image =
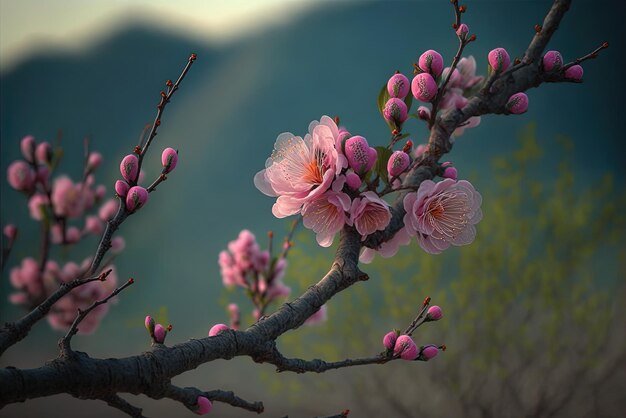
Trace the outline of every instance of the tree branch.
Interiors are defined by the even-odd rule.
[[[166,392],[165,397],[175,400],[184,404],[189,409],[195,412],[195,408],[197,407],[197,400],[198,396],[203,396],[212,401],[216,401],[230,404],[231,406],[240,408],[261,414],[264,410],[264,407],[263,403],[259,401],[255,402],[249,402],[237,396],[231,391],[216,390],[210,391],[202,391],[193,387],[189,387],[181,388],[171,384]]]
[[[105,401],[108,405],[121,411],[127,414],[132,417],[137,418],[144,418],[144,415],[142,413],[142,409],[134,406],[119,396],[117,395],[109,395],[101,398],[101,400]]]

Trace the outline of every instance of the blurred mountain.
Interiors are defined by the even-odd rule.
[[[152,122],[165,80],[176,78],[192,51],[199,57],[169,106],[145,167],[148,181],[159,174],[161,150],[168,145],[180,150],[179,165],[139,214],[130,218],[119,230],[129,245],[117,262],[122,277],[134,276],[139,284],[123,295],[94,338],[77,339],[90,354],[111,356],[130,353],[146,347],[142,333],[129,333],[127,347],[105,339],[120,323],[140,328],[137,318],[166,304],[176,332],[171,335],[171,343],[193,336],[204,336],[210,324],[227,320],[219,296],[222,292],[216,255],[243,228],[250,228],[262,241],[268,228],[281,235],[287,224],[271,216],[272,201],[254,188],[252,179],[271,152],[275,137],[283,131],[304,135],[310,121],[325,115],[338,116],[351,133],[365,135],[372,144],[386,144],[389,134],[375,106],[378,89],[396,69],[410,75],[413,61],[426,49],[438,49],[449,63],[458,45],[450,24],[454,20],[449,6],[438,2],[322,2],[317,10],[296,20],[228,44],[204,43],[137,22],[81,52],[35,56],[0,76],[1,173],[19,155],[18,140],[27,133],[52,142],[60,128],[66,156],[62,169],[79,178],[83,136],[91,136],[93,147],[106,157],[98,179],[112,188],[120,159],[133,148],[144,125]],[[483,118],[482,124],[459,139],[449,159],[488,197],[491,158],[513,150],[516,136],[528,122],[536,122],[547,152],[561,149],[552,138],[563,134],[573,139],[577,183],[594,184],[608,171],[624,187],[624,117],[618,116],[621,101],[616,92],[624,91],[621,25],[621,16],[613,11],[618,2],[602,2],[607,7],[596,7],[595,2],[575,2],[550,46],[571,60],[592,50],[606,39],[612,44],[597,60],[585,64],[585,83],[547,86],[529,92],[530,110],[521,116]],[[465,19],[479,38],[465,52],[476,57],[482,72],[489,49],[505,46],[512,56],[521,55],[547,9],[547,1],[522,3],[494,2],[473,2]],[[26,233],[35,234],[34,223],[24,216],[25,200],[1,181],[1,222],[17,221]],[[2,280],[0,317],[12,319],[18,312],[5,301],[11,285]],[[426,142],[426,129],[414,121],[406,126],[415,143]],[[34,246],[30,239],[16,248],[13,264]],[[35,331],[41,339],[53,333],[41,324]],[[547,166],[538,176],[550,177],[555,167]],[[40,354],[45,358],[54,355],[54,343],[49,352]],[[14,352],[13,363],[24,361]]]

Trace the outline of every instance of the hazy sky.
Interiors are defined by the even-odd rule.
[[[121,24],[131,19],[141,18],[150,20],[163,27],[189,31],[191,35],[215,41],[223,41],[268,25],[274,25],[290,19],[313,5],[313,0],[185,0],[181,1],[157,0],[0,0],[0,67],[5,68],[35,50],[59,46],[76,48],[84,45],[110,31],[113,26]]]

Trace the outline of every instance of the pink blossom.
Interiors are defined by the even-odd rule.
[[[14,267],[10,272],[10,281],[13,287],[20,290],[24,290],[28,294],[29,294],[35,299],[40,298],[42,295],[44,290],[42,285],[40,272],[38,263],[32,258],[28,257],[23,259],[20,266]]]
[[[211,337],[219,334],[221,332],[230,329],[227,325],[223,324],[215,324],[209,331],[208,336]]]
[[[155,326],[155,322],[153,318],[149,315],[145,317],[144,324],[146,328],[149,332],[151,336],[153,335]]]
[[[327,306],[328,305],[324,304],[313,314],[303,323],[306,325],[317,325],[321,323],[326,321],[328,318],[327,310]]]
[[[391,331],[386,334],[385,335],[383,339],[383,345],[384,345],[386,349],[390,350],[394,348],[395,346],[396,341],[398,337],[396,331]]]
[[[138,158],[133,154],[129,154],[123,158],[120,164],[120,171],[122,175],[127,182],[132,183],[136,181],[139,168],[138,162]]]
[[[156,324],[155,328],[154,329],[154,340],[155,342],[160,344],[164,343],[164,342],[166,335],[166,331],[164,327],[160,324]]]
[[[52,148],[49,143],[45,142],[41,142],[43,143],[38,144],[35,151],[36,159],[40,164],[50,164],[52,157]]]
[[[80,184],[74,184],[70,178],[66,176],[62,176],[57,178],[54,182],[51,199],[56,215],[65,217],[74,218],[79,216],[84,212],[85,202],[83,197],[81,194],[81,188]]]
[[[35,153],[35,149],[36,145],[34,137],[29,135],[24,137],[20,142],[20,148],[23,155],[26,161],[30,162],[34,162]]]
[[[30,191],[34,185],[36,177],[35,173],[27,163],[23,161],[15,161],[7,168],[7,176],[9,184],[16,190],[25,191]]]
[[[451,244],[457,246],[469,244],[474,240],[476,233],[474,225],[482,219],[482,213],[480,207],[482,199],[480,195],[468,181],[462,180],[457,182],[451,179],[445,179],[437,184],[430,180],[426,180],[422,182],[417,192],[407,194],[404,199],[404,208],[406,212],[404,219],[404,224],[409,235],[416,236],[421,247],[427,252],[437,254],[448,248]]]
[[[129,184],[122,180],[117,180],[114,187],[115,187],[116,194],[121,197],[126,197],[127,193],[130,188]]]
[[[437,356],[439,351],[438,347],[434,345],[428,345],[421,348],[418,359],[424,361],[428,361]]]
[[[390,157],[388,161],[387,167],[388,173],[390,178],[398,176],[404,172],[408,167],[410,163],[410,158],[408,154],[402,151],[394,151]]]
[[[429,321],[436,321],[442,318],[443,314],[442,310],[439,306],[435,305],[434,305],[430,307],[429,307],[426,314],[426,320]]]
[[[201,415],[209,414],[212,409],[212,405],[211,401],[207,398],[203,396],[198,396],[196,401],[197,405],[197,407],[196,414]]]
[[[40,221],[43,219],[42,213],[49,204],[48,198],[45,194],[39,193],[35,193],[29,200],[28,205],[31,218]]]
[[[428,149],[428,144],[421,144],[417,146],[414,152],[414,157],[416,158],[420,158]]]
[[[96,170],[101,164],[103,158],[101,154],[97,152],[94,152],[89,154],[87,165],[87,170],[91,172],[92,171]]]
[[[432,74],[435,78],[442,74],[443,67],[443,59],[441,55],[436,51],[432,50],[428,50],[422,54],[419,58],[418,64],[421,70],[427,73]]]
[[[51,227],[50,229],[51,237],[51,242],[54,244],[59,244],[63,243],[63,229],[62,225],[58,223],[54,223]]]
[[[543,60],[543,67],[546,72],[549,72],[559,70],[563,64],[563,59],[560,52],[552,50],[547,52],[544,56],[542,62]]]
[[[362,182],[361,178],[355,173],[351,170],[349,170],[346,174],[346,183],[350,189],[355,190],[356,190],[361,186]]]
[[[271,196],[279,196],[272,209],[274,216],[281,218],[299,213],[305,203],[312,201],[329,189],[335,176],[341,170],[343,161],[339,156],[335,146],[339,136],[339,131],[334,121],[329,116],[323,116],[320,122],[314,121],[309,125],[309,133],[303,139],[290,133],[283,133],[277,138],[272,155],[266,162],[266,168],[255,175],[254,182],[256,187],[265,194]]]
[[[583,72],[583,67],[579,65],[575,65],[570,67],[565,71],[565,77],[568,79],[572,80],[576,80],[578,81],[582,79],[584,71]]]
[[[350,199],[348,195],[339,191],[329,190],[318,198],[305,204],[302,210],[303,224],[306,228],[311,229],[316,233],[316,239],[319,245],[323,247],[327,247],[331,245],[334,239],[335,234],[342,229],[347,220],[346,211],[350,210]]]
[[[291,288],[285,285],[280,278],[276,278],[272,280],[271,285],[267,288],[266,293],[267,299],[272,300],[278,298],[290,296]]]
[[[456,31],[456,33],[460,39],[464,40],[466,39],[469,32],[469,28],[466,24],[462,23],[463,24],[460,24]]]
[[[373,259],[375,254],[379,253],[382,257],[387,258],[394,256],[399,250],[400,246],[407,245],[410,243],[410,236],[407,231],[406,227],[399,230],[389,241],[382,243],[378,249],[365,248],[360,256],[359,261],[368,265]]]
[[[491,67],[497,72],[501,72],[506,70],[509,66],[510,62],[510,58],[508,52],[503,48],[495,48],[489,52],[488,57],[488,61]]]
[[[118,203],[116,199],[110,199],[104,203],[100,208],[98,214],[99,218],[104,222],[108,221],[114,217],[118,209]]]
[[[421,101],[428,102],[432,101],[437,94],[438,89],[435,81],[433,77],[428,73],[420,73],[415,76],[412,81],[412,93],[415,98]]]
[[[72,226],[66,229],[66,243],[70,244],[74,244],[78,242],[79,241],[81,237],[81,233],[79,229],[74,226]]]
[[[230,318],[230,324],[231,322],[230,328],[234,330],[239,330],[240,324],[240,311],[238,305],[234,303],[232,303],[228,305],[228,310]]]
[[[430,109],[425,106],[419,106],[417,110],[418,117],[422,120],[430,120],[431,116],[431,112]]]
[[[471,128],[475,127],[479,125],[481,121],[481,117],[479,116],[474,116],[476,117],[471,117],[463,124],[455,129],[454,133],[453,131],[454,136],[458,137],[463,135],[465,130]]]
[[[18,231],[17,227],[13,224],[8,224],[3,228],[3,232],[6,237],[11,241],[15,240]]]
[[[529,102],[528,97],[525,93],[521,92],[515,94],[511,96],[505,106],[508,111],[514,114],[521,114],[526,112],[528,108],[528,104]]]
[[[387,84],[387,89],[390,97],[404,99],[410,91],[410,83],[407,77],[402,74],[398,73],[392,76],[389,80]]]
[[[476,70],[477,66],[475,58],[472,56],[461,58],[456,68],[458,71],[460,77],[457,83],[463,90],[472,88],[483,80],[483,76],[476,76]]]
[[[397,338],[394,347],[394,355],[400,355],[400,358],[407,360],[414,360],[417,355],[417,349],[416,345],[410,336],[406,335],[402,335]]]
[[[377,153],[374,148],[370,147],[366,139],[361,136],[353,136],[347,140],[345,144],[345,153],[349,166],[360,176],[364,174],[372,168],[376,161],[377,157]]]
[[[88,233],[95,234],[93,235],[98,235],[102,233],[104,228],[101,220],[96,216],[87,216],[85,220],[85,225],[84,230]]]
[[[178,151],[168,147],[162,153],[161,159],[164,173],[168,173],[172,172],[175,168],[177,164],[178,158]]]
[[[383,116],[387,121],[395,123],[396,125],[400,125],[405,122],[408,116],[408,110],[406,105],[402,99],[396,98],[390,98],[385,105],[383,109]]]
[[[455,87],[459,87],[459,86],[461,79],[461,75],[458,69],[456,68],[455,68],[452,73],[448,82],[447,87],[448,88]],[[451,67],[447,67],[443,70],[442,75],[442,79],[444,79],[445,80],[448,76]]]
[[[383,200],[374,192],[370,191],[366,191],[353,200],[350,210],[350,214],[349,225],[354,225],[361,236],[363,241],[369,235],[377,231],[385,229],[391,220],[391,214],[388,203]]]
[[[129,211],[133,212],[138,210],[145,205],[148,200],[148,193],[146,189],[140,186],[134,186],[130,188],[126,197],[126,206]]]
[[[114,237],[111,241],[111,250],[114,254],[118,254],[119,253],[124,249],[126,244],[124,238],[117,236],[119,237]]]

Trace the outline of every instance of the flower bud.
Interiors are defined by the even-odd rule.
[[[98,235],[102,233],[103,229],[102,221],[96,216],[87,216],[86,220],[85,221],[85,228],[84,228],[86,232],[96,235]]]
[[[102,205],[99,210],[98,215],[102,221],[108,221],[113,218],[118,210],[118,205],[115,199],[110,199]]]
[[[546,53],[543,58],[543,67],[545,72],[557,71],[561,68],[563,64],[563,60],[560,52],[552,50]]]
[[[361,136],[351,136],[345,143],[345,155],[348,161],[349,165],[357,174],[362,175],[371,169],[375,162],[377,157],[376,150],[368,145],[367,140]]]
[[[20,147],[23,157],[29,162],[34,162],[35,152],[36,145],[34,137],[29,135],[23,138],[20,143]]]
[[[130,155],[125,156],[122,161],[120,165],[120,171],[125,180],[130,183],[134,182],[137,178],[138,170],[138,161],[137,157],[133,154],[128,154]]]
[[[408,154],[402,151],[394,151],[390,157],[388,161],[387,168],[389,177],[393,177],[398,176],[406,170],[410,163],[410,158]]]
[[[461,40],[465,40],[467,37],[469,32],[469,28],[466,24],[462,23],[463,24],[460,24],[456,31],[456,33]]]
[[[31,168],[26,162],[22,161],[15,161],[8,167],[7,172],[8,182],[14,189],[22,191],[27,191],[31,190],[34,185],[36,178],[35,172]]]
[[[567,79],[574,80],[578,81],[582,79],[584,71],[583,70],[582,66],[578,65],[576,65],[569,67],[565,72],[565,76]]]
[[[449,178],[455,180],[457,180],[458,176],[458,172],[456,168],[454,167],[446,167],[444,171],[443,176],[445,178]]]
[[[346,183],[350,189],[355,190],[357,190],[361,185],[362,181],[358,175],[352,171],[350,170],[346,175]]]
[[[130,188],[126,197],[126,206],[129,211],[133,212],[139,209],[144,206],[148,199],[148,193],[146,189],[140,186],[135,186]]]
[[[426,320],[429,321],[436,321],[442,318],[443,315],[442,310],[439,306],[435,305],[432,306],[428,308],[426,315]]]
[[[106,186],[102,185],[100,185],[96,187],[95,193],[96,199],[100,200],[103,199],[106,194]]]
[[[154,328],[153,337],[155,342],[158,343],[162,344],[164,342],[166,335],[166,331],[164,327],[160,324],[156,324]]]
[[[435,81],[433,77],[428,73],[420,73],[413,78],[412,83],[412,92],[413,96],[417,99],[425,102],[429,102],[433,100],[437,94],[438,89]]]
[[[396,331],[391,331],[386,334],[385,335],[383,339],[383,345],[384,345],[386,349],[390,350],[394,349],[396,341],[398,337]]]
[[[387,89],[390,97],[404,99],[410,91],[410,83],[407,77],[402,74],[398,73],[393,75],[389,80],[387,84]]]
[[[101,165],[102,161],[102,156],[99,152],[94,152],[89,155],[87,165],[87,169],[90,173],[91,172],[95,170]]]
[[[37,161],[41,164],[50,164],[52,157],[53,153],[52,148],[50,144],[46,142],[41,142],[43,143],[38,144],[36,148],[35,155]]]
[[[428,121],[431,117],[431,113],[430,109],[425,106],[419,106],[417,110],[417,114],[419,118],[419,119]]]
[[[127,194],[130,188],[130,186],[125,181],[121,180],[117,180],[115,184],[115,190],[117,195],[121,197],[126,197]]]
[[[439,351],[438,347],[434,345],[426,345],[428,346],[423,346],[420,351],[419,355],[417,359],[423,361],[428,361],[437,356]]]
[[[36,177],[36,181],[39,182],[47,188],[49,178],[50,174],[50,169],[46,166],[40,166],[37,168]]]
[[[394,123],[399,126],[406,121],[407,117],[408,110],[406,105],[402,99],[396,98],[392,98],[387,101],[384,107],[383,111],[383,115],[386,120]]]
[[[209,331],[208,336],[211,337],[219,334],[221,332],[230,329],[227,325],[223,324],[215,324]]]
[[[178,156],[178,152],[172,148],[166,148],[162,153],[161,159],[163,167],[164,167],[163,172],[165,173],[169,173],[173,171],[177,164]]]
[[[145,326],[149,333],[152,338],[154,335],[155,326],[155,322],[152,317],[148,315],[148,316],[145,317]]]
[[[406,335],[402,335],[397,338],[394,347],[394,356],[399,354],[402,359],[407,360],[414,360],[417,355],[417,348],[410,336]]]
[[[10,240],[8,241],[12,241],[16,238],[18,230],[16,226],[12,224],[6,224],[3,230],[4,235]]]
[[[528,107],[528,98],[526,94],[522,92],[514,94],[510,97],[505,107],[508,111],[514,114],[520,114],[526,112]]]
[[[443,59],[441,55],[436,51],[432,50],[428,50],[421,55],[418,62],[420,69],[427,73],[433,74],[435,78],[442,74],[443,66]]]
[[[65,236],[66,243],[69,244],[73,244],[77,243],[80,239],[81,237],[81,233],[80,231],[77,227],[74,226],[67,228]]]
[[[504,71],[509,67],[510,63],[510,58],[508,52],[503,48],[496,48],[489,52],[488,56],[488,60],[489,64],[496,72],[500,72]]]
[[[121,237],[116,237],[111,240],[111,251],[115,254],[117,254],[121,252],[125,247],[125,240]]]
[[[211,401],[207,398],[203,396],[198,396],[197,399],[197,407],[196,414],[201,415],[209,414],[212,409],[212,405]]]

